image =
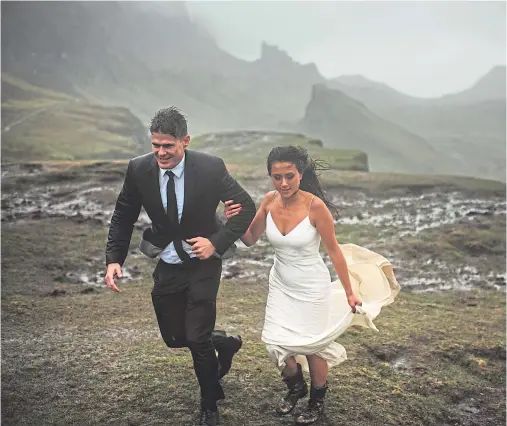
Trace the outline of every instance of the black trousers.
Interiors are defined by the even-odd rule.
[[[216,298],[219,287],[222,268],[222,262],[218,259],[210,259],[202,261],[196,259],[183,265],[171,265],[160,260],[153,273],[154,285],[152,292],[152,300],[162,338],[168,347],[175,348],[189,347],[192,355],[195,373],[199,383],[201,392],[201,402],[204,407],[215,409],[217,400],[226,398],[218,378],[218,364],[215,350],[219,351],[225,347],[227,340],[224,334],[219,332],[214,332],[216,317]]]

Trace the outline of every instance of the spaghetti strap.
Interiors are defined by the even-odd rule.
[[[315,196],[313,196],[309,204],[308,211],[308,215],[310,212],[312,203],[315,198]]]
[[[273,195],[269,203],[270,204],[272,204],[277,196],[278,195],[278,191],[275,190]],[[270,211],[270,207],[269,210],[267,205],[266,207],[266,211],[267,209],[266,213],[267,215]]]

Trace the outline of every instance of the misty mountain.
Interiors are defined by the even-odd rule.
[[[32,83],[105,104],[126,106],[145,121],[158,109],[174,103],[190,115],[192,132],[241,128],[273,127],[281,120],[292,120],[302,116],[313,83],[323,81],[315,65],[302,65],[295,63],[285,52],[263,43],[261,58],[252,62],[243,61],[221,50],[207,32],[190,20],[181,3],[153,3],[138,8],[138,2],[2,2],[2,70]],[[156,13],[161,7],[165,13]]]
[[[506,67],[496,67],[469,89],[456,94],[448,95],[430,102],[387,108],[378,108],[377,112],[382,116],[422,136],[435,148],[458,161],[458,173],[505,181],[506,135]]]
[[[384,83],[374,81],[360,75],[344,75],[328,80],[328,86],[341,91],[349,96],[361,101],[366,104],[369,108],[378,110],[408,106],[419,105],[463,104],[468,104],[492,100],[505,100],[506,96],[506,66],[496,66],[480,79],[470,88],[460,92],[443,96],[438,98],[421,98],[408,95],[398,91]]]
[[[213,119],[210,109],[204,103],[185,94],[185,89],[177,79],[185,68],[194,69],[196,73],[212,60],[214,54],[224,53],[217,48],[213,49],[213,41],[192,26],[187,16],[177,13],[172,18],[140,10],[135,3],[101,2],[2,2],[2,70],[35,84],[95,102],[128,106],[145,121],[158,108],[185,97],[182,108],[191,111],[199,107]],[[172,65],[172,72],[166,71]]]
[[[436,149],[457,160],[459,164],[458,168],[453,172],[505,181],[506,135],[506,105],[504,100],[490,100],[481,102],[461,105],[417,105],[386,109],[378,113],[383,116],[422,136]]]
[[[53,90],[95,105],[126,107],[146,125],[156,109],[176,104],[188,115],[190,132],[197,133],[243,129],[259,130],[292,128],[286,123],[295,123],[307,116],[306,106],[313,101],[312,86],[325,84],[362,103],[367,112],[355,106],[349,114],[363,116],[363,120],[353,120],[344,127],[357,136],[355,142],[376,149],[381,157],[389,145],[387,135],[392,135],[395,146],[403,139],[411,147],[421,143],[420,152],[428,152],[428,142],[444,158],[454,158],[449,163],[435,162],[434,170],[440,173],[455,173],[504,178],[500,159],[505,143],[505,105],[498,98],[498,93],[505,93],[505,67],[498,67],[467,91],[432,100],[412,97],[360,76],[343,76],[327,82],[314,64],[301,64],[293,60],[289,53],[266,43],[262,44],[260,57],[252,62],[239,59],[222,50],[203,24],[191,20],[183,2],[2,2],[2,71],[35,85]],[[338,105],[330,105],[327,116],[332,116],[348,102],[334,98]],[[402,162],[394,161],[392,172],[407,169]],[[409,149],[403,150],[402,161],[408,161]],[[351,129],[353,125],[366,125],[366,129]],[[374,168],[378,161],[370,154],[370,161]],[[327,132],[312,124],[312,131]],[[412,155],[417,155],[419,151],[414,148]]]
[[[446,172],[464,174],[496,179],[505,180],[506,130],[506,66],[497,66],[481,78],[470,88],[461,92],[437,98],[420,98],[408,96],[382,83],[375,82],[360,76],[344,76],[334,79],[329,83],[330,87],[337,88],[353,98],[361,100],[367,107],[380,116],[422,137],[437,150],[454,159],[455,163],[446,167]]]
[[[394,89],[386,84],[374,81],[360,75],[344,75],[329,80],[327,83],[328,87],[338,90],[353,98],[362,102],[373,110],[391,107],[397,107],[403,105],[417,105],[425,100],[407,95]]]
[[[446,95],[435,100],[439,103],[454,104],[467,104],[478,103],[493,100],[497,100],[505,102],[506,96],[506,66],[496,66],[490,70],[487,74],[480,79],[470,88],[460,92],[453,94]]]
[[[434,173],[440,171],[446,162],[440,153],[433,148],[422,138],[378,116],[371,111],[362,103],[337,90],[330,89],[323,84],[313,86],[312,96],[306,108],[305,116],[298,124],[297,128],[308,135],[317,137],[323,140],[325,146],[355,149],[367,152],[371,171],[390,171],[395,170],[408,172],[427,173]]]

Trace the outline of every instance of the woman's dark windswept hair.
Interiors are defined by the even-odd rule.
[[[330,201],[323,190],[318,176],[318,172],[331,169],[329,164],[324,161],[311,159],[306,149],[302,147],[288,146],[276,147],[272,149],[267,158],[267,167],[268,173],[271,177],[271,172],[272,164],[276,162],[288,162],[294,164],[298,171],[303,175],[299,189],[312,193],[321,199],[330,210],[334,216],[338,215],[337,207]]]

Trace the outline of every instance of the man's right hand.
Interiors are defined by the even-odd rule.
[[[120,279],[122,278],[122,272],[121,267],[119,263],[113,263],[108,265],[107,264],[107,269],[105,277],[105,282],[107,286],[108,287],[112,290],[116,292],[121,292],[121,290],[116,286],[114,278],[115,276]]]

